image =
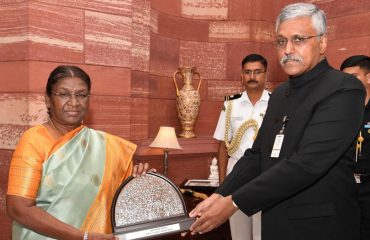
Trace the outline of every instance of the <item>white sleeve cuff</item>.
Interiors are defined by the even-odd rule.
[[[235,202],[233,200],[232,203],[234,207],[239,209]]]

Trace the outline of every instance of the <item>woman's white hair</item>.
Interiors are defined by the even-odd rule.
[[[320,35],[326,34],[326,16],[324,12],[315,5],[314,4],[304,3],[293,3],[295,4],[291,4],[284,7],[277,18],[276,23],[276,33],[280,24],[285,21],[301,17],[311,17],[313,26],[319,36]]]

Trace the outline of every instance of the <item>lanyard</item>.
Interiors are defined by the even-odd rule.
[[[273,147],[271,154],[272,159],[273,158],[277,158],[279,157],[283,142],[284,138],[284,132],[286,128],[289,121],[289,116],[285,115],[283,118],[283,120],[282,127],[277,135],[276,135]]]

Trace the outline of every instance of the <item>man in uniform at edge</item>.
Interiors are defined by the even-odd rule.
[[[359,188],[359,200],[361,211],[361,240],[370,240],[370,106],[369,102],[370,96],[370,57],[363,55],[356,55],[348,58],[343,62],[340,68],[341,71],[354,75],[363,83],[366,89],[365,109],[363,123],[357,140],[353,147],[357,148],[352,152],[352,156],[355,156],[356,163],[354,167],[355,178]]]
[[[269,98],[269,93],[264,89],[267,76],[267,60],[262,56],[258,54],[250,54],[242,60],[241,69],[241,80],[246,90],[239,94],[225,97],[225,101],[218,122],[214,135],[215,139],[219,140],[218,157],[218,166],[220,183],[222,183],[226,175],[230,173],[233,167],[236,163],[243,155],[246,149],[251,147],[265,114]],[[229,220],[230,224],[231,235],[233,240],[256,240],[260,239],[261,212],[257,213],[250,218],[241,211],[236,211]]]
[[[283,69],[289,76],[289,80],[279,86],[271,96],[264,120],[252,148],[248,149],[213,195],[199,204],[189,213],[190,217],[197,217],[196,222],[189,228],[192,234],[208,232],[226,221],[238,208],[250,216],[262,209],[262,240],[326,240],[330,239],[343,240],[358,240],[360,231],[360,213],[357,199],[356,184],[351,170],[352,159],[345,154],[356,137],[360,126],[364,109],[364,99],[365,93],[363,84],[354,77],[331,68],[324,56],[327,44],[325,13],[313,4],[297,3],[286,6],[277,18],[276,27],[276,45],[279,59]]]

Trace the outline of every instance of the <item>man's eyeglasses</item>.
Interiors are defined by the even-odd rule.
[[[287,48],[286,47],[289,41],[291,41],[291,42],[294,47],[300,47],[304,45],[308,42],[309,39],[316,37],[320,37],[324,34],[318,34],[320,35],[306,36],[293,36],[290,40],[286,38],[281,38],[283,37],[278,38],[274,41],[274,45],[279,49]]]
[[[258,69],[256,70],[244,70],[241,72],[245,75],[252,76],[252,75],[257,76],[261,75],[261,74],[266,72],[266,70]]]
[[[77,99],[75,100],[81,101],[86,100],[90,95],[91,94],[83,93],[73,93],[65,92],[67,93],[59,92],[61,93],[50,92],[51,94],[59,97],[63,100],[71,100],[73,96]]]

